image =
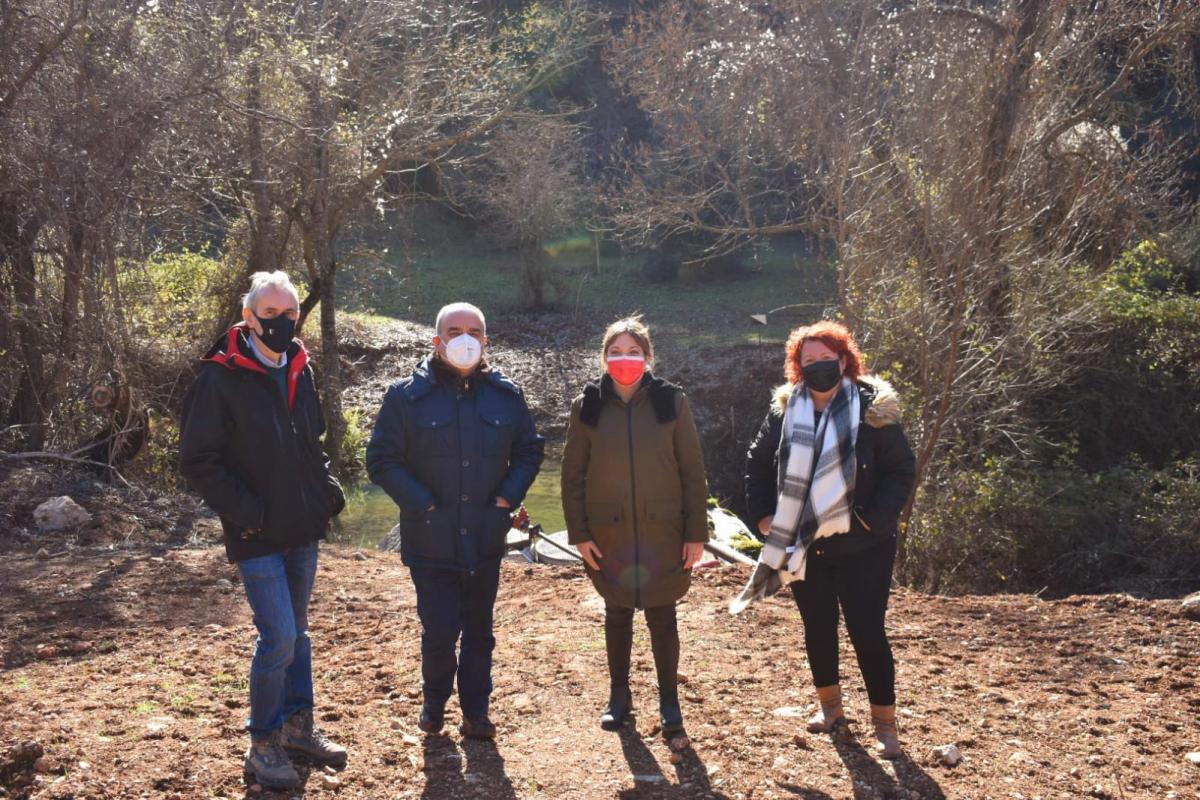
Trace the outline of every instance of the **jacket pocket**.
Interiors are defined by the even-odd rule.
[[[483,423],[482,428],[482,442],[483,454],[491,456],[507,456],[511,451],[514,435],[514,423],[511,415],[485,410],[480,410],[480,417]]]
[[[419,408],[414,412],[413,421],[415,432],[416,446],[413,452],[435,456],[448,456],[457,455],[456,432],[451,414],[447,410],[435,408]]]
[[[503,555],[508,533],[511,529],[511,515],[510,510],[493,504],[485,507],[483,518],[483,530],[480,545],[480,555],[484,557],[495,557]]]
[[[457,508],[452,506],[438,508],[416,515],[406,515],[401,518],[401,553],[404,558],[425,561],[453,562],[457,560],[456,535]]]

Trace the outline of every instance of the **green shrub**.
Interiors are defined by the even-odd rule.
[[[1048,466],[1034,466],[1011,459],[988,459],[980,469],[950,470],[922,500],[926,510],[909,540],[903,579],[915,586],[932,591],[963,592],[1046,592],[1050,595],[1123,591],[1152,596],[1174,595],[1200,586],[1200,461],[1181,461],[1156,470],[1135,461],[1090,475],[1066,459]]]
[[[370,427],[371,421],[368,415],[358,408],[349,408],[342,414],[345,422],[345,430],[341,443],[341,463],[346,470],[356,471],[364,468],[366,459],[366,449],[371,433]]]

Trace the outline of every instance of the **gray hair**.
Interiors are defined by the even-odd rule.
[[[242,298],[243,307],[253,311],[260,294],[266,289],[273,288],[288,292],[293,295],[299,305],[299,292],[285,272],[278,270],[273,272],[260,271],[252,274],[250,290]]]
[[[464,302],[456,302],[444,306],[439,310],[435,322],[435,333],[440,336],[443,322],[445,318],[452,314],[460,312],[470,312],[477,316],[480,321],[482,327],[486,333],[486,321],[483,312],[476,306],[470,303]]]

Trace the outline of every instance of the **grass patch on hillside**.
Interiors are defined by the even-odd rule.
[[[554,277],[553,310],[592,324],[597,317],[605,321],[636,312],[643,313],[656,331],[672,336],[684,336],[694,344],[730,344],[783,341],[792,326],[819,317],[825,308],[836,303],[836,290],[830,265],[810,258],[785,242],[762,248],[738,266],[686,265],[674,282],[654,283],[642,276],[640,255],[612,255],[613,246],[603,245],[598,272],[595,249],[578,235],[548,244],[546,248]],[[460,300],[474,303],[498,320],[534,310],[521,284],[519,255],[490,248],[486,241],[454,221],[429,215],[405,224],[410,233],[420,227],[421,242],[405,244],[401,226],[389,229],[382,223],[364,234],[359,257],[347,258],[339,288],[345,311],[430,323],[441,305]],[[750,316],[793,304],[807,304],[771,314],[765,327],[751,320]]]

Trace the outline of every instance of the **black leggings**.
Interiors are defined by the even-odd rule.
[[[851,642],[855,650],[871,705],[895,705],[895,666],[884,624],[895,554],[895,540],[890,540],[853,555],[834,557],[809,555],[805,579],[790,584],[804,623],[806,649],[816,687],[839,684],[839,652],[838,639],[839,601]]]
[[[680,650],[675,603],[644,609],[651,640],[651,644],[660,692],[673,693],[677,688],[677,675]],[[617,688],[628,686],[632,649],[634,608],[605,605],[605,639],[611,686]]]

